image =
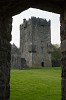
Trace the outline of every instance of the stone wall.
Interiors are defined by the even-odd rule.
[[[61,46],[62,58],[61,60],[62,64],[61,62],[62,70],[62,85],[61,83],[62,87],[62,100],[66,100],[66,11],[65,9],[64,13],[61,14],[61,19],[60,20],[61,24],[60,28],[61,32],[60,31],[61,37]]]
[[[18,49],[14,43],[11,47],[11,68],[14,69],[22,69],[21,66],[21,56],[20,49],[19,47]]]
[[[32,56],[33,55],[28,52],[29,50],[29,46],[32,42],[32,34],[31,36],[32,32],[32,29],[31,22],[30,20],[27,24],[27,22],[24,18],[23,23],[24,24],[20,25],[20,46],[21,54],[21,58],[25,58],[26,62],[27,65],[29,65],[27,66],[32,65],[32,59],[31,58]],[[29,38],[28,39],[28,37],[29,37]]]
[[[11,44],[10,46],[11,36],[12,22],[12,18],[5,18],[7,19],[2,18],[1,20],[0,18],[0,100],[8,100],[10,96],[10,70],[11,64],[10,66],[11,54]]]

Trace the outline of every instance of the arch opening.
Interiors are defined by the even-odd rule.
[[[29,51],[29,53],[33,60],[33,55],[35,55],[36,52],[38,51],[34,49],[36,48],[36,45],[34,44],[34,45],[32,45],[32,42],[29,43],[29,45],[28,45],[30,47],[28,50]],[[17,16],[13,17],[14,18],[17,17],[16,19],[15,22],[17,21],[17,22],[19,22],[19,25],[23,23],[23,19],[22,18],[19,20],[19,18]],[[43,61],[44,59],[43,57],[42,60],[40,61],[40,66],[44,67],[45,66],[45,62]],[[41,42],[41,47],[40,47],[41,48],[41,51],[43,55],[43,51],[46,48],[42,47],[43,44],[43,40],[40,41]],[[31,17],[28,18],[25,17],[27,16],[27,13],[23,13],[23,15],[26,15],[24,16],[25,19],[30,20],[31,19]],[[55,39],[56,42],[56,39],[57,39],[58,35],[56,35],[57,37],[54,36],[54,35],[50,37],[53,37],[54,36],[54,39],[52,38],[53,40],[51,40],[51,43]],[[26,30],[27,26],[26,22],[25,22],[26,20],[24,20],[24,23],[25,23],[24,30]],[[26,62],[26,64],[25,65],[26,67],[29,67],[26,65],[29,62],[26,59],[24,59],[24,62]],[[52,30],[54,28],[54,30],[53,31],[56,31],[55,26],[54,25],[51,26]],[[17,44],[18,48],[20,48],[20,43],[18,44],[18,42],[17,43],[15,42],[15,44]],[[16,39],[15,40],[17,40],[17,37],[19,37],[19,40],[18,41],[20,42],[20,34],[19,34],[19,36],[16,36]],[[50,45],[47,43],[47,45],[45,46],[50,47]],[[22,50],[21,49],[22,53],[24,52],[25,50],[24,50],[21,48]],[[50,55],[51,51],[49,51],[49,55]],[[54,22],[55,22],[55,17],[53,17],[54,18]],[[58,20],[60,16],[58,15]],[[59,41],[59,45],[60,45],[60,41]],[[31,14],[28,14],[28,15],[31,15]],[[41,15],[41,14],[38,14],[38,15]],[[53,16],[50,14],[50,16]],[[49,20],[49,18],[46,19]],[[57,24],[55,23],[57,27]],[[15,27],[17,24],[15,24]],[[20,58],[23,59],[23,57]],[[30,62],[31,65],[32,63]],[[20,67],[21,70],[22,68]],[[22,44],[23,46],[25,46]],[[43,16],[44,17],[45,15]],[[17,29],[17,28],[14,28]],[[57,44],[58,42],[56,43]],[[27,56],[27,55],[24,55]],[[30,9],[29,10],[30,11]],[[34,16],[32,15],[34,17]],[[48,16],[46,15],[46,16]],[[24,43],[24,41],[23,42]],[[46,55],[45,56],[46,57]],[[22,61],[23,62],[23,60]],[[39,65],[37,64],[37,65]],[[33,9],[32,10],[33,10]],[[49,13],[49,12],[48,12]],[[37,14],[37,13],[36,13]],[[23,16],[22,16],[23,17]],[[40,17],[39,17],[40,18]],[[30,19],[29,19],[30,18]],[[18,21],[17,20],[18,20]],[[52,24],[52,23],[51,23]],[[54,23],[53,23],[54,24]],[[60,26],[59,26],[60,27]],[[20,28],[19,28],[20,29]],[[59,29],[60,30],[60,29]],[[59,32],[59,31],[58,31]],[[15,32],[16,33],[16,32]],[[20,32],[19,32],[20,33]],[[30,33],[30,32],[29,32]],[[17,33],[18,34],[18,33]],[[30,35],[29,35],[30,36]],[[59,37],[60,38],[60,37]],[[59,39],[60,40],[60,39]],[[26,41],[26,40],[25,40]],[[54,44],[54,43],[53,43]],[[49,49],[49,48],[48,49]],[[20,55],[21,56],[21,55]],[[47,58],[46,58],[47,59]],[[31,59],[30,59],[31,60]],[[47,63],[47,62],[46,62]],[[23,68],[24,69],[24,68]]]

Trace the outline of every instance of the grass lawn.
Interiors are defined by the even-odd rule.
[[[59,68],[55,67],[57,68],[47,68],[37,69],[17,70],[11,70],[11,95],[10,100],[61,100],[61,68],[57,67]]]

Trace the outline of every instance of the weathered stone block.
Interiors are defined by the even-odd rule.
[[[62,52],[66,51],[66,38],[63,42],[62,40],[61,48],[61,52]]]
[[[66,78],[66,71],[63,67],[62,70],[62,77]]]
[[[62,90],[65,91],[66,91],[66,79],[64,77],[62,80]]]

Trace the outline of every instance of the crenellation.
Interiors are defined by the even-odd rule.
[[[37,25],[41,26],[45,27],[43,26],[47,27],[45,26],[49,27],[50,25],[51,20],[50,22],[50,20],[48,21],[45,19],[40,18],[38,17],[39,18],[33,17],[32,16],[30,20],[30,17],[28,20],[24,19],[23,18],[23,22],[20,26],[20,30],[21,28],[25,28],[29,26],[29,24],[30,26],[32,22],[32,25]]]

